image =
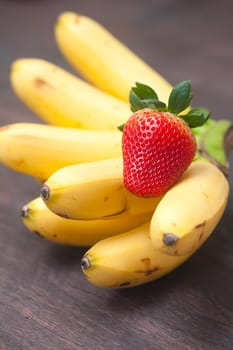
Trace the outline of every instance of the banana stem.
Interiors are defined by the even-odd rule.
[[[225,134],[224,144],[225,154],[226,152],[226,157],[229,158],[231,151],[233,148],[233,123],[232,123]]]
[[[197,151],[195,159],[205,159],[212,163],[216,166],[223,172],[225,176],[229,176],[229,165],[228,160],[230,153],[233,148],[233,125],[231,121],[227,120],[221,120],[215,121],[210,119],[203,127],[197,128],[193,130],[196,137],[197,143]]]

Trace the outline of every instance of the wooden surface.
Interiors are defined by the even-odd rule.
[[[80,258],[85,250],[54,245],[29,233],[21,223],[20,207],[39,194],[39,185],[33,179],[0,166],[0,308],[0,350],[54,350],[97,349],[194,350],[233,350],[233,253],[233,190],[223,218],[215,232],[202,248],[186,263],[170,275],[158,281],[133,289],[117,291],[99,289],[87,283],[80,269]],[[91,16],[101,22],[120,39],[174,84],[185,79],[191,79],[196,96],[195,104],[208,106],[214,118],[228,118],[233,120],[232,103],[233,93],[233,40],[232,1],[204,1],[164,0],[152,1],[126,0],[110,1],[104,0],[26,1],[0,0],[0,124],[23,121],[40,121],[16,97],[11,90],[8,77],[11,62],[19,57],[39,57],[47,59],[72,71],[56,47],[53,34],[53,25],[58,14],[65,10],[71,10]],[[231,165],[231,186],[233,170]]]

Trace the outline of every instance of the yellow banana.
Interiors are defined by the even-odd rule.
[[[229,186],[224,176],[215,166],[203,161],[192,164],[180,182],[168,191],[155,209],[152,219],[148,224],[125,233],[98,242],[86,253],[81,262],[83,271],[89,281],[99,287],[116,288],[122,288],[131,287],[158,279],[176,268],[191,256],[205,241],[213,231],[220,219],[227,202]],[[168,245],[161,244],[164,240]],[[209,191],[210,185],[212,191]],[[210,184],[206,185],[209,180]]]
[[[74,127],[90,129],[116,130],[117,126],[121,125],[128,119],[131,114],[129,104],[119,100],[101,91],[55,65],[42,59],[25,58],[16,60],[11,67],[11,72],[10,76],[11,84],[17,96],[32,110],[43,119],[50,124],[67,127]]]
[[[150,226],[150,235],[153,245],[164,253],[172,255],[185,255],[192,252],[199,244],[204,242],[213,231],[222,216],[227,203],[229,191],[229,184],[226,178],[220,170],[212,164],[206,161],[197,161],[192,163],[180,180],[166,193],[160,202],[153,215]]]
[[[132,215],[147,213],[151,213],[162,197],[146,199],[136,196],[126,190],[123,184],[123,163],[122,158],[119,158],[74,165],[65,167],[52,174],[41,188],[41,195],[47,205],[52,211],[58,215],[72,219],[95,219],[126,212]]]
[[[47,179],[51,174],[60,168],[68,165],[85,162],[89,162],[104,159],[116,158],[121,156],[121,133],[114,131],[86,130],[60,127],[29,123],[15,123],[0,128],[0,162],[8,166],[13,169],[27,174],[43,180]]]
[[[86,79],[101,89],[123,100],[128,101],[129,92],[131,87],[138,81],[149,85],[156,90],[161,100],[167,102],[172,87],[164,78],[149,66],[109,32],[101,25],[92,19],[72,12],[66,12],[60,15],[55,26],[55,36],[59,47],[66,58]]]
[[[115,235],[143,224],[150,219],[151,215],[147,213],[131,215],[130,213],[124,213],[101,220],[69,220],[56,215],[48,209],[40,197],[38,197],[22,207],[22,219],[24,224],[30,231],[35,233],[48,240],[62,244],[80,246],[90,246],[98,241],[110,236]]]
[[[81,261],[82,269],[89,282],[99,287],[110,288],[126,288],[135,286],[155,280],[165,275],[176,268],[187,259],[191,255],[179,256],[173,256],[162,253],[153,246],[149,235],[149,222],[128,232],[111,237],[98,242],[87,251]]]

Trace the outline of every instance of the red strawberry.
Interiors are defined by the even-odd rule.
[[[192,97],[190,93],[190,83],[185,81],[175,87],[170,96],[168,106],[158,100],[157,94],[148,86],[137,83],[135,88],[131,90],[130,98],[133,111],[138,110],[130,118],[124,126],[123,131],[122,144],[124,171],[124,183],[126,188],[136,195],[146,197],[159,196],[165,192],[177,181],[193,160],[196,152],[196,141],[188,123],[193,127],[202,125],[209,118],[209,112],[203,108],[192,110],[181,118],[177,114],[188,106]],[[173,109],[176,114],[172,113]]]

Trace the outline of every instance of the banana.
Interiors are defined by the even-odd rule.
[[[108,288],[128,288],[149,282],[157,279],[167,274],[188,259],[190,255],[177,256],[173,256],[165,254],[156,249],[152,244],[149,233],[149,223],[129,231],[103,240],[98,242],[89,249],[83,257],[81,261],[82,270],[89,282],[99,287]]]
[[[64,55],[85,78],[107,93],[101,91],[49,62],[36,59],[22,59],[14,62],[11,72],[11,83],[14,90],[24,103],[47,122],[59,126],[49,126],[38,124],[17,123],[0,128],[0,161],[11,168],[43,180],[48,179],[41,189],[41,198],[36,198],[22,208],[22,221],[28,229],[52,241],[63,244],[86,246],[94,245],[86,252],[81,261],[82,270],[89,281],[97,286],[109,288],[126,288],[146,283],[158,279],[175,269],[197,251],[213,231],[221,218],[227,203],[229,192],[229,183],[216,165],[223,171],[227,170],[225,154],[216,149],[215,137],[209,138],[206,145],[205,132],[201,133],[201,141],[198,145],[197,158],[179,181],[162,198],[144,199],[133,195],[124,188],[121,152],[121,134],[116,128],[127,120],[130,114],[128,99],[130,88],[138,81],[150,85],[157,91],[161,100],[167,101],[172,87],[167,81],[109,33],[106,29],[92,19],[69,12],[60,16],[55,27],[55,34],[57,42]],[[200,156],[206,157],[215,164],[199,160]],[[82,130],[73,128],[96,129],[102,130]],[[233,147],[231,135],[229,144]]]
[[[48,209],[40,197],[38,197],[24,206],[21,211],[22,220],[27,229],[36,234],[50,241],[62,244],[78,246],[90,246],[94,244],[98,241],[110,236],[115,235],[143,224],[151,219],[151,214],[145,213],[132,215],[129,213],[124,213],[101,220],[69,220],[56,215]]]
[[[203,245],[220,221],[228,200],[229,192],[229,183],[224,174],[228,174],[229,168],[228,158],[230,151],[233,147],[233,129],[232,122],[225,120],[221,120],[209,124],[207,128],[196,130],[196,135],[198,148],[196,160],[190,165],[181,178],[161,199],[155,209],[151,219],[147,224],[116,236],[108,238],[98,242],[87,251],[81,261],[82,269],[88,280],[96,286],[110,288],[125,288],[143,284],[162,277],[183,263]]]
[[[88,17],[71,12],[66,12],[60,15],[55,26],[55,36],[58,46],[65,57],[84,77],[96,86],[105,91],[125,101],[128,101],[130,88],[138,81],[149,85],[157,91],[160,99],[166,103],[172,88],[170,84],[158,73],[154,70],[117,39],[100,24]]]
[[[229,184],[226,178],[220,170],[212,164],[206,161],[197,161],[192,163],[180,180],[167,192],[161,200],[152,217],[150,225],[150,237],[155,248],[166,254],[173,255],[185,255],[190,253],[206,240],[213,231],[222,216],[227,203],[229,192]]]
[[[41,195],[49,209],[58,215],[72,219],[94,219],[107,217],[121,213],[128,213],[131,215],[137,215],[141,214],[152,213],[155,207],[161,199],[161,197],[147,199],[135,196],[125,189],[123,182],[123,161],[121,157],[116,159],[112,159],[68,166],[60,169],[51,175],[41,188]]]
[[[118,126],[126,122],[130,115],[130,111],[129,104],[119,100],[101,91],[55,65],[42,59],[25,58],[16,60],[12,65],[10,75],[10,79],[12,87],[17,96],[33,111],[44,120],[50,124],[66,127],[73,127],[91,129],[116,130]]]
[[[82,270],[90,282],[97,286],[107,288],[125,288],[140,285],[158,279],[176,268],[185,261],[202,246],[219,222],[227,202],[229,188],[228,183],[224,176],[215,166],[205,161],[200,161],[191,165],[179,183],[166,193],[156,208],[150,222],[127,232],[100,241],[87,251],[81,261]]]
[[[121,133],[116,131],[87,130],[44,125],[40,124],[26,123],[14,123],[0,128],[0,162],[13,169],[20,172],[25,173],[39,179],[44,180],[48,178],[51,174],[60,168],[68,165],[85,162],[89,162],[104,159],[117,158],[121,156]]]

